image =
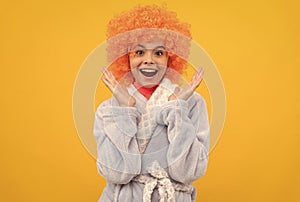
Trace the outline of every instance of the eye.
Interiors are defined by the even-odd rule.
[[[164,51],[160,50],[157,50],[153,53],[157,56],[163,56],[164,55]]]
[[[145,53],[144,52],[143,50],[137,50],[136,52],[135,50],[135,55],[140,56],[141,56]]]

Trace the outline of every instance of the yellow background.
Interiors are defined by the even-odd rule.
[[[177,12],[179,18],[191,24],[193,37],[209,54],[216,64],[223,79],[227,98],[227,114],[223,133],[215,149],[211,153],[207,174],[195,183],[198,191],[197,201],[210,202],[228,201],[233,202],[264,201],[273,201],[291,202],[300,201],[300,163],[299,159],[300,111],[299,102],[300,48],[300,16],[298,2],[289,0],[216,1],[171,1],[166,1],[169,9]],[[72,92],[76,76],[84,60],[93,49],[105,40],[105,25],[117,13],[131,8],[138,3],[160,3],[160,1],[118,1],[114,0],[102,1],[22,1],[0,1],[0,12],[1,76],[0,81],[1,103],[1,136],[0,201],[79,201],[97,201],[105,184],[104,179],[98,175],[94,159],[88,153],[80,142],[73,122],[72,111]]]

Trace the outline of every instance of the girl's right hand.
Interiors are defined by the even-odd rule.
[[[103,74],[102,80],[104,83],[106,85],[116,98],[120,106],[125,107],[132,107],[135,105],[136,101],[134,97],[129,94],[127,88],[123,86],[116,80],[111,71],[109,71],[106,69],[104,69]]]

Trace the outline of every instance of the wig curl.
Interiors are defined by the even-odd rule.
[[[108,67],[112,72],[117,80],[119,81],[123,78],[130,72],[129,51],[129,47],[136,45],[141,42],[149,42],[154,39],[160,39],[164,41],[169,56],[168,67],[180,74],[183,73],[187,63],[186,60],[189,54],[190,41],[191,37],[190,28],[189,24],[180,22],[175,12],[168,11],[165,7],[160,7],[156,5],[150,5],[146,6],[138,6],[127,12],[122,13],[109,21],[107,28],[107,38],[108,36],[107,50],[108,61],[112,64]],[[172,81],[177,80],[174,78],[170,78]]]

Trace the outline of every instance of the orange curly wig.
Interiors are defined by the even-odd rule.
[[[150,5],[146,6],[138,6],[127,12],[122,13],[109,21],[107,31],[108,42],[107,45],[107,51],[108,61],[112,64],[108,67],[112,72],[117,80],[120,81],[130,70],[128,47],[141,41],[150,41],[153,39],[164,39],[169,55],[168,67],[176,71],[177,73],[182,74],[187,64],[186,59],[189,53],[189,49],[191,36],[189,24],[180,22],[175,12],[168,11],[165,7],[160,7],[156,5]],[[176,80],[171,78],[172,81]]]

